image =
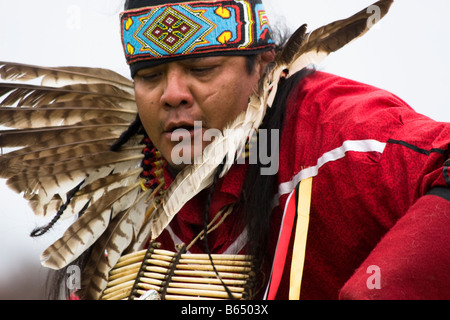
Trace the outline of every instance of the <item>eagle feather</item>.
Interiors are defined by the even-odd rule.
[[[61,268],[75,259],[102,235],[118,212],[129,210],[141,190],[139,182],[143,148],[141,135],[136,135],[116,151],[110,151],[111,146],[136,117],[137,111],[134,99],[132,81],[112,71],[98,68],[70,67],[52,68],[0,61],[0,77],[8,82],[0,83],[0,123],[5,129],[0,131],[0,146],[4,152],[0,157],[0,177],[7,179],[7,185],[27,199],[36,215],[46,216],[61,213],[62,218],[84,213],[67,230],[64,235],[46,250],[42,255],[43,264],[52,268]],[[30,80],[34,83],[16,83]]]
[[[131,94],[133,93],[133,86],[132,81],[122,76],[107,69],[98,68],[76,67],[71,66],[67,67],[59,67],[59,68],[30,65],[19,63],[0,61],[0,78],[4,80],[17,81],[27,81],[42,78],[41,83],[42,86],[60,87],[74,83],[93,84],[98,83],[109,84],[119,88],[125,90]]]

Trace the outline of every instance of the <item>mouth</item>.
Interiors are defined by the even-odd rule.
[[[181,130],[193,131],[193,130],[198,128],[200,129],[202,128],[201,124],[199,127],[196,122],[196,124],[188,122],[184,122],[180,123],[171,123],[167,124],[164,128],[164,133],[173,133],[174,131]]]
[[[196,121],[192,122],[171,122],[166,125],[163,130],[163,135],[172,141],[179,141],[179,139],[184,137],[188,138],[189,137],[193,138],[195,134],[196,135],[203,134],[205,129],[203,126],[201,121]]]
[[[172,133],[176,131],[181,130],[193,131],[195,130],[195,126],[191,125],[180,125],[182,126],[178,126],[171,128],[167,131],[165,132],[169,132]]]

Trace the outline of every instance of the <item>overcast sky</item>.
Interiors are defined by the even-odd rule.
[[[396,0],[389,15],[368,34],[330,57],[320,66],[321,70],[364,82],[391,91],[407,102],[417,111],[439,121],[450,121],[449,99],[450,95],[448,76],[450,69],[449,57],[450,21],[448,17],[450,10],[450,0]],[[17,0],[0,2],[0,60],[51,66],[92,66],[112,69],[126,76],[129,74],[120,43],[118,17],[123,0]],[[31,266],[35,272],[28,272],[24,280],[40,285],[44,272],[38,268],[39,253],[59,234],[60,230],[39,240],[29,239],[28,234],[39,222],[34,219],[24,201],[4,186],[4,181],[0,181],[0,297],[17,297],[8,286],[14,277],[23,272],[22,267]],[[284,24],[288,29],[294,29],[304,23],[308,24],[310,30],[335,20],[347,17],[370,5],[374,1],[356,0],[270,0],[265,2],[272,25]],[[35,297],[39,294],[26,289],[21,292],[23,298]]]

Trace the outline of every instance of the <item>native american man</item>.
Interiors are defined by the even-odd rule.
[[[309,33],[303,25],[284,45],[276,45],[262,3],[258,0],[180,1],[128,0],[121,16],[122,43],[134,84],[108,71],[71,68],[49,69],[4,63],[3,73],[50,79],[66,78],[74,82],[64,87],[1,86],[6,97],[2,102],[3,123],[18,129],[0,133],[1,146],[24,146],[19,150],[2,156],[3,174],[12,188],[23,192],[38,213],[57,213],[50,225],[34,231],[39,236],[63,215],[80,215],[64,235],[43,253],[43,265],[59,270],[75,262],[83,266],[82,287],[76,294],[81,298],[103,299],[118,278],[111,271],[128,255],[152,249],[173,253],[166,275],[152,291],[138,284],[141,273],[127,274],[130,285],[120,281],[126,291],[110,297],[180,298],[171,284],[175,279],[178,264],[196,254],[207,254],[215,273],[214,279],[227,298],[236,298],[211,257],[251,256],[252,276],[241,299],[450,299],[450,201],[449,150],[450,124],[437,122],[417,113],[398,97],[374,87],[315,70],[312,65],[369,30],[367,10]],[[34,126],[14,123],[19,116],[35,116]],[[393,2],[384,0],[376,2],[384,16]],[[188,299],[202,295],[186,289]],[[30,159],[41,159],[40,165],[32,164]]]

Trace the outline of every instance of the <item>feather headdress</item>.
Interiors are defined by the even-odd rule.
[[[367,32],[373,23],[368,23],[372,13],[365,9],[352,17],[332,23],[309,33],[304,25],[296,31],[276,58],[272,67],[261,81],[258,91],[250,97],[248,109],[233,122],[205,149],[201,160],[185,168],[165,192],[161,203],[150,216],[146,217],[147,207],[152,206],[152,189],[141,188],[140,180],[143,143],[141,132],[134,133],[126,143],[114,151],[110,148],[137,116],[132,82],[110,70],[73,67],[51,68],[0,61],[0,77],[8,82],[0,83],[0,125],[9,128],[0,131],[0,149],[8,151],[0,156],[0,178],[5,178],[12,189],[23,194],[37,215],[46,217],[73,216],[78,217],[62,236],[42,254],[42,265],[56,269],[64,268],[90,248],[92,255],[84,271],[83,291],[87,298],[99,298],[106,284],[108,273],[125,251],[141,248],[149,238],[156,238],[169,223],[186,202],[210,185],[218,165],[225,161],[223,176],[243,149],[247,138],[257,131],[276,94],[279,81],[312,64],[318,64],[326,56]],[[380,18],[386,14],[393,1],[383,0],[373,4],[380,9]]]

